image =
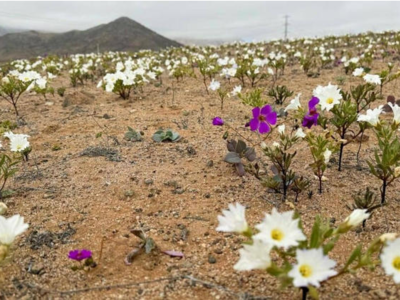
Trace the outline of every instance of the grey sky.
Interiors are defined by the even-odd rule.
[[[352,33],[393,29],[400,30],[400,2],[288,2],[284,1],[276,2],[250,2],[245,2],[0,2],[0,26],[59,32],[75,29],[86,29],[100,24],[109,22],[121,16],[127,16],[161,34],[171,38],[224,39],[262,40],[282,37],[284,28],[284,15],[289,14],[289,37],[296,37],[335,34]]]

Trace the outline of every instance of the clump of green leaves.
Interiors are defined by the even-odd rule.
[[[380,189],[381,195],[381,204],[386,203],[386,192],[387,188],[396,178],[400,177],[400,143],[396,135],[396,131],[399,126],[394,125],[390,126],[386,126],[379,124],[374,131],[378,139],[378,149],[375,149],[373,158],[366,160],[371,173],[383,182]]]
[[[302,177],[297,176],[291,167],[293,160],[297,153],[296,151],[290,151],[291,147],[301,139],[296,134],[285,135],[284,130],[280,134],[280,139],[279,143],[275,143],[271,146],[268,146],[263,149],[265,155],[271,160],[272,164],[271,169],[273,176],[269,176],[263,180],[263,185],[270,189],[271,189],[278,193],[282,194],[283,201],[286,200],[288,192],[291,190],[295,192],[296,196],[295,201],[296,202],[299,194],[303,191],[308,188],[309,184],[308,180]]]
[[[248,105],[252,107],[262,107],[268,103],[268,101],[266,99],[262,98],[263,89],[259,88],[257,88],[253,90],[244,94],[243,93],[239,93],[238,96],[242,101],[243,104]]]
[[[146,254],[150,254],[151,252],[157,248],[155,241],[150,237],[147,236],[143,231],[144,230],[131,230],[132,235],[133,234],[141,240],[140,244],[136,247],[126,256],[125,260],[125,264],[127,265],[131,265],[135,257],[136,257],[142,253],[145,252]]]
[[[17,165],[20,161],[20,159],[14,159],[9,156],[5,154],[1,154],[0,157],[0,200],[2,197],[2,192],[6,184],[6,183],[17,171],[18,170]]]
[[[232,139],[227,142],[227,148],[229,152],[225,157],[224,160],[226,162],[234,165],[236,169],[239,176],[243,176],[245,173],[245,169],[241,158],[245,158],[251,162],[256,159],[256,154],[255,149],[251,147],[247,147],[246,143],[240,139],[236,141],[236,140]]]
[[[314,173],[317,177],[319,181],[319,188],[318,190],[321,195],[322,192],[322,183],[323,177],[328,165],[329,159],[332,153],[336,151],[336,146],[324,135],[314,135],[313,133],[309,133],[305,138],[307,142],[310,149],[312,155],[313,161],[310,165]]]
[[[292,96],[294,92],[289,90],[286,85],[278,86],[280,85],[273,87],[268,91],[268,96],[272,97],[277,105],[282,105],[287,98]]]
[[[382,204],[378,203],[379,204],[376,204],[377,198],[375,194],[367,186],[367,188],[363,194],[360,190],[356,195],[353,196],[354,203],[352,205],[351,209],[366,209],[368,213],[371,213],[370,218],[372,215],[374,210],[375,210],[382,207]],[[365,227],[366,221],[365,219],[363,222],[363,227]]]
[[[156,142],[176,142],[180,140],[181,138],[180,134],[170,129],[166,129],[168,130],[159,130],[154,133],[152,139]]]
[[[57,93],[60,97],[64,97],[64,96],[66,89],[65,87],[61,87],[57,89]]]

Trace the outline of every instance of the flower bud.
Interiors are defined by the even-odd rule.
[[[398,234],[396,233],[384,233],[386,234],[382,234],[379,238],[382,243],[384,243],[388,241],[392,241],[395,240]]]
[[[9,247],[5,245],[0,245],[0,262],[4,260],[7,256],[9,251]]]
[[[7,211],[8,209],[6,205],[7,204],[5,204],[2,202],[0,202],[0,215],[4,215]]]

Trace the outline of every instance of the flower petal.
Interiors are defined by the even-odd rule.
[[[264,134],[264,133],[268,133],[270,131],[270,127],[269,127],[268,123],[264,122],[261,122],[259,128],[259,133]]]

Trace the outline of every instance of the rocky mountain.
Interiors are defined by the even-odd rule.
[[[34,31],[30,31],[17,33],[9,33],[0,37],[0,61],[25,58],[29,58],[40,55],[56,54],[61,55],[81,53],[90,53],[99,51],[137,51],[143,49],[157,50],[171,46],[178,47],[182,44],[166,38],[138,23],[126,17],[122,17],[108,24],[104,24],[85,30],[75,30],[63,33],[46,33]]]

